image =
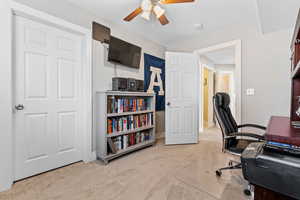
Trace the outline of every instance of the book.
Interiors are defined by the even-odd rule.
[[[115,97],[111,96],[108,96],[107,103],[107,113],[113,113],[113,98]]]
[[[151,139],[151,133],[148,131],[142,131],[144,132],[140,132],[128,134],[120,136],[117,136],[113,138],[108,138],[108,152],[110,152],[114,154],[121,150],[124,150],[131,146],[142,143]]]
[[[139,132],[135,134],[135,144],[137,144],[141,142],[140,139],[140,133]]]
[[[108,145],[109,149],[113,154],[117,153],[117,149],[115,145],[115,144],[111,138],[108,138],[107,141],[108,141]]]
[[[127,131],[127,119],[128,118],[124,117],[123,122],[123,130]]]
[[[115,133],[120,132],[131,130],[134,130],[139,128],[148,127],[153,125],[153,113],[146,113],[148,114],[130,115],[123,117],[111,117],[107,119],[107,134]]]
[[[122,150],[122,136],[117,136],[119,137],[114,138],[114,143],[117,150],[117,151]]]
[[[144,142],[145,141],[145,137],[144,132],[141,132],[141,142]]]
[[[114,98],[116,97],[114,96],[108,96],[107,99],[107,112],[110,113],[115,113],[132,112],[148,110],[150,109],[150,106],[149,99],[145,98],[129,97]]]
[[[112,124],[112,120],[110,119],[108,119],[107,126],[108,126],[107,129],[108,134],[111,134],[113,131]]]
[[[121,99],[118,99],[117,109],[117,113],[121,113]]]
[[[135,143],[135,138],[134,134],[130,134],[130,146],[134,145]]]
[[[128,135],[123,135],[123,149],[129,148],[128,147]]]

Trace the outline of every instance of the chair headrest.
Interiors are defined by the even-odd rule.
[[[230,96],[226,93],[218,92],[220,93],[216,93],[215,97],[214,95],[215,101],[215,103],[218,105],[216,106],[220,106],[224,108],[229,107],[230,101]]]

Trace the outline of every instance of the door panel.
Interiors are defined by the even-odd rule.
[[[26,162],[30,161],[44,157],[48,155],[47,144],[48,140],[47,122],[48,114],[46,113],[36,113],[34,114],[26,114],[25,117],[25,132],[26,140],[25,138],[27,149],[28,147]]]
[[[193,128],[193,110],[191,106],[185,106],[184,109],[183,118],[184,122],[184,126],[183,131],[184,129],[184,134],[189,134],[193,133],[192,126]]]
[[[15,76],[15,103],[24,105],[24,109],[16,110],[15,115],[16,138],[15,163],[15,180],[17,180],[82,160],[82,137],[81,133],[82,125],[80,104],[81,94],[80,86],[81,80],[80,75],[82,66],[81,59],[82,56],[81,51],[82,37],[50,26],[17,16],[15,19],[16,63]]]
[[[25,94],[27,99],[43,98],[47,98],[47,76],[48,72],[47,65],[47,55],[44,55],[37,53],[26,52],[25,55],[25,86],[26,86],[25,90]]]
[[[198,113],[196,112],[198,108],[197,98],[198,90],[198,68],[197,59],[196,55],[185,53],[178,53],[168,52],[166,55],[166,103],[167,101],[166,110],[166,144],[175,144],[198,143]]]
[[[62,152],[73,150],[75,147],[75,139],[77,130],[76,125],[76,112],[62,112],[58,114],[58,120],[59,140],[59,151]]]
[[[180,109],[178,106],[177,108],[173,106],[172,108],[173,109],[169,111],[169,118],[168,120],[173,122],[173,126],[171,130],[169,131],[172,131],[171,134],[177,135],[181,133],[181,129],[180,125],[181,127],[180,120]]]
[[[75,63],[72,61],[65,60],[63,59],[59,59],[58,62],[58,97],[61,99],[70,99],[75,98],[75,91],[76,81],[75,83],[76,77],[75,78],[76,73],[76,63]]]

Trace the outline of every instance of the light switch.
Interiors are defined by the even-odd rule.
[[[254,88],[248,88],[246,91],[247,96],[252,96],[256,93],[255,92]]]

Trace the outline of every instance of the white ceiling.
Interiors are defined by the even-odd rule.
[[[235,64],[235,51],[234,47],[229,47],[227,48],[226,48],[215,51],[210,52],[203,54],[206,57],[215,64],[226,64],[226,65],[230,64]]]
[[[235,28],[239,29],[248,28],[255,28],[264,32],[264,33],[287,28],[292,28],[296,18],[297,10],[300,6],[300,0],[197,0],[193,3],[176,4],[162,5],[166,10],[166,15],[171,23],[163,27],[153,16],[150,22],[143,19],[139,16],[130,22],[124,22],[122,19],[139,6],[142,0],[65,0],[85,9],[102,18],[113,23],[141,34],[149,39],[165,45],[169,44],[179,38],[188,37],[201,36],[201,30],[195,29],[195,24],[203,24],[204,28],[206,32],[224,29],[230,29]]]
[[[284,29],[292,28],[296,22],[297,14],[299,10],[300,6],[300,0],[257,0],[259,17],[261,25],[261,30],[263,33],[267,33],[276,31]]]

